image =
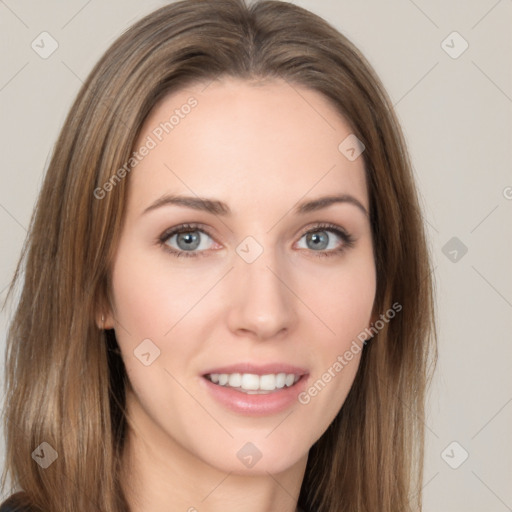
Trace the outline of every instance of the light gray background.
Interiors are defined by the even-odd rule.
[[[512,327],[512,220],[512,0],[453,0],[449,1],[405,0],[295,0],[299,4],[326,18],[362,50],[382,79],[394,103],[408,142],[427,220],[437,287],[440,360],[429,403],[425,481],[425,512],[512,511],[512,350],[510,342]],[[74,0],[70,1],[0,0],[1,65],[0,70],[0,139],[2,143],[0,179],[0,298],[2,302],[20,251],[48,158],[65,116],[83,80],[110,43],[135,20],[167,2],[126,0]],[[60,46],[48,59],[42,59],[30,46],[43,30],[49,32]],[[7,309],[0,318],[0,354],[3,358],[6,323],[11,312]],[[470,46],[457,58],[450,57],[441,43],[453,54],[462,48],[463,41],[448,35],[456,30]],[[463,256],[459,248],[444,245],[455,236],[469,249]],[[461,462],[465,449],[470,455],[456,470],[451,468]],[[4,444],[0,444],[0,465],[3,461]]]

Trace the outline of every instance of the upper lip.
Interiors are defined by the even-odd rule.
[[[298,367],[290,364],[282,363],[271,363],[259,365],[251,363],[237,363],[234,364],[213,368],[203,373],[203,375],[216,374],[227,374],[240,373],[260,375],[284,373],[289,374],[294,374],[300,376],[304,375],[308,373],[304,368]]]

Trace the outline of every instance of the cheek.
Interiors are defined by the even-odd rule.
[[[130,257],[120,257],[116,262],[113,274],[113,292],[115,300],[115,312],[116,320],[124,330],[137,337],[163,337],[193,304],[196,287],[195,283],[185,275],[178,271],[169,274],[168,267],[160,261],[156,262],[149,259],[137,256],[137,252],[125,250],[124,254],[130,254]]]
[[[165,255],[151,259],[142,251],[124,246],[120,252],[113,271],[112,282],[115,309],[116,337],[122,353],[126,368],[134,387],[141,396],[150,391],[153,400],[157,397],[153,395],[155,390],[170,389],[174,381],[162,370],[167,369],[173,374],[178,370],[181,372],[187,370],[188,363],[201,348],[202,337],[197,335],[206,319],[200,298],[208,292],[212,278],[197,272],[191,273],[172,266]],[[137,357],[149,352],[150,366],[144,366]]]
[[[316,335],[314,344],[310,347],[315,370],[310,379],[309,385],[300,402],[308,407],[310,411],[324,418],[327,425],[339,411],[352,385],[360,363],[361,353],[364,349],[365,329],[370,326],[376,288],[376,273],[373,259],[369,250],[351,259],[347,258],[345,265],[341,264],[335,269],[323,269],[314,276],[310,273],[307,279],[303,280],[304,287],[302,292],[311,308],[322,321],[323,326],[312,315],[309,324],[313,337],[315,331],[325,333]],[[318,329],[312,330],[313,324]],[[310,290],[306,296],[306,290]]]
[[[183,343],[183,329],[190,325],[184,317],[196,299],[195,294],[190,292],[190,282],[181,272],[173,272],[170,276],[166,268],[165,262],[150,261],[145,255],[125,246],[116,261],[112,277],[112,283],[115,308],[116,337],[121,351],[129,382],[141,406],[151,418],[165,429],[165,424],[174,422],[166,411],[178,408],[189,402],[189,397],[172,377],[187,366],[188,362],[197,349],[193,337],[187,335],[187,343]],[[144,354],[149,354],[145,361]]]
[[[319,312],[320,316],[329,329],[319,326],[325,331],[324,335],[315,337],[315,342],[309,348],[314,370],[311,374],[306,388],[297,399],[305,414],[317,419],[316,434],[323,433],[339,412],[352,386],[358,370],[364,345],[364,331],[370,324],[375,292],[375,280],[370,268],[366,274],[340,275],[339,279],[332,280],[322,291],[318,290],[310,299]],[[317,440],[313,437],[312,442]]]
[[[323,340],[328,340],[328,346],[339,349],[368,326],[370,322],[376,291],[376,274],[373,259],[369,255],[359,258],[347,259],[346,264],[342,262],[337,267],[325,268],[320,268],[314,272],[303,272],[301,279],[301,296],[306,298],[305,302],[309,305],[318,318],[322,320],[325,325]]]

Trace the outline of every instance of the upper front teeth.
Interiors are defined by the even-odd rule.
[[[265,390],[270,391],[282,388],[285,386],[289,387],[299,380],[299,376],[294,374],[287,374],[283,373],[262,375],[233,373],[234,374],[216,374],[214,373],[207,376],[212,382],[222,386],[238,387],[247,390]]]

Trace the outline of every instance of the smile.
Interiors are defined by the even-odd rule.
[[[246,416],[262,416],[271,415],[283,412],[297,404],[297,397],[305,389],[309,376],[309,371],[303,368],[285,363],[275,363],[257,365],[250,363],[238,363],[221,367],[213,367],[202,373],[200,382],[207,395],[218,405],[226,410]]]
[[[217,385],[234,389],[238,391],[250,394],[266,394],[284,388],[288,388],[294,385],[299,380],[301,376],[297,374],[280,372],[282,373],[271,373],[263,375],[259,375],[248,373],[214,373],[205,375],[205,378]]]

